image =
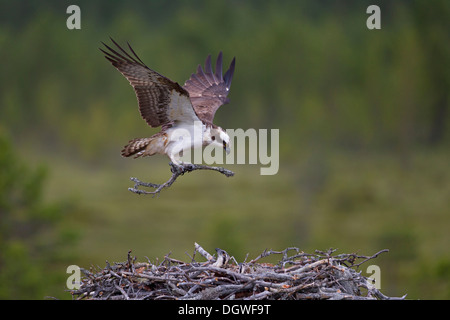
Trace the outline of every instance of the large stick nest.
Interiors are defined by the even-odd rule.
[[[185,262],[165,256],[161,263],[137,262],[129,251],[127,261],[121,263],[107,264],[105,268],[93,268],[89,271],[82,269],[84,276],[79,289],[70,291],[74,299],[126,300],[131,299],[166,300],[213,300],[217,299],[234,300],[264,300],[343,299],[390,299],[378,290],[369,278],[362,276],[358,269],[360,265],[389,250],[383,250],[371,256],[362,256],[355,254],[344,254],[334,255],[336,250],[331,249],[326,252],[317,251],[313,254],[304,253],[297,248],[288,248],[282,251],[267,250],[253,260],[239,263],[222,249],[216,249],[217,257],[213,256],[196,243],[195,250],[190,262]],[[261,259],[272,255],[281,255],[281,260],[275,264],[257,262]],[[196,252],[207,260],[200,262],[195,261]]]

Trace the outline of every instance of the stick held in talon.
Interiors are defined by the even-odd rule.
[[[180,176],[184,175],[185,172],[191,172],[197,170],[210,170],[217,171],[223,174],[228,177],[233,176],[234,172],[221,167],[212,167],[203,165],[199,165],[189,164],[189,167],[182,167],[182,170],[178,170],[180,167],[172,163],[170,163],[172,175],[170,179],[162,184],[158,184],[143,182],[136,178],[131,178],[131,180],[135,182],[134,188],[128,188],[128,190],[134,193],[139,194],[150,194],[155,195],[161,193],[162,189],[170,187],[176,180]],[[157,190],[150,192],[151,191],[146,191],[139,189],[139,186],[149,187],[154,188]]]
[[[135,158],[160,154],[169,156],[172,176],[168,181],[160,185],[133,180],[136,184],[132,191],[141,194],[157,194],[164,188],[170,187],[179,175],[196,170],[212,170],[220,172],[228,177],[235,174],[223,168],[196,165],[178,166],[180,155],[183,151],[204,146],[212,145],[222,148],[228,153],[230,138],[226,131],[213,123],[215,113],[221,105],[229,102],[228,97],[235,68],[235,59],[233,58],[227,71],[223,75],[222,52],[218,53],[214,72],[210,55],[206,58],[204,70],[200,65],[194,74],[182,86],[147,67],[130,45],[125,49],[111,38],[113,45],[109,46],[103,43],[104,48],[100,49],[105,55],[106,59],[129,81],[137,96],[140,114],[150,127],[161,127],[161,131],[149,137],[130,140],[121,152],[122,156]],[[154,192],[141,192],[140,186],[155,188]]]
[[[133,177],[129,179],[135,182],[135,188],[138,188],[138,186],[142,186],[154,188],[158,188],[160,186],[159,184],[149,183],[143,182],[136,178],[133,178]]]

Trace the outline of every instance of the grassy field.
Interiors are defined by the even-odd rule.
[[[170,176],[169,167],[164,157],[138,160],[122,159],[105,164],[85,165],[65,159],[52,159],[47,195],[49,199],[71,198],[77,209],[65,221],[66,228],[74,228],[79,234],[79,240],[73,249],[74,263],[86,268],[92,265],[104,266],[105,261],[123,261],[129,249],[141,260],[160,258],[169,253],[176,258],[187,259],[186,252],[192,254],[195,241],[213,253],[216,246],[225,249],[239,261],[248,254],[253,258],[267,248],[278,250],[295,245],[306,252],[336,248],[343,253],[357,252],[367,256],[386,248],[391,251],[375,260],[381,266],[382,290],[386,295],[399,296],[407,293],[410,298],[450,298],[448,285],[450,257],[448,247],[450,242],[449,225],[450,173],[448,169],[448,152],[414,152],[406,158],[385,154],[310,154],[298,159],[298,163],[284,163],[276,176],[260,176],[258,166],[228,166],[237,173],[230,179],[214,172],[194,172],[182,177],[169,189],[163,191],[158,198],[136,195],[126,190],[133,184],[128,177],[136,176],[145,181],[162,182]]]

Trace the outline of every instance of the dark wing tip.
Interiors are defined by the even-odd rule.
[[[205,72],[211,74],[213,74],[211,60],[211,54],[209,54],[206,59],[205,64]]]
[[[130,50],[140,63],[145,66],[145,64],[139,57],[135,52],[131,46],[129,42],[127,42],[127,44]]]
[[[113,60],[118,63],[124,63],[122,62],[131,63],[135,63],[147,68],[146,66],[141,59],[140,59],[132,48],[130,44],[127,42],[129,48],[134,57],[131,55],[126,51],[111,37],[109,38],[116,47],[116,50],[113,49],[105,43],[101,41],[102,45],[109,51],[106,51],[101,48],[99,48],[105,55],[105,56],[109,61],[113,62]],[[112,61],[111,58],[113,59]]]
[[[224,80],[226,84],[227,88],[230,88],[233,75],[234,75],[235,65],[235,57],[234,57],[227,72],[226,72],[224,76]]]

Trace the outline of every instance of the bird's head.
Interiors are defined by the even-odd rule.
[[[219,147],[222,147],[226,152],[228,155],[230,152],[230,138],[226,131],[221,128],[222,127],[216,127],[218,128],[213,128],[211,131],[211,143]]]

